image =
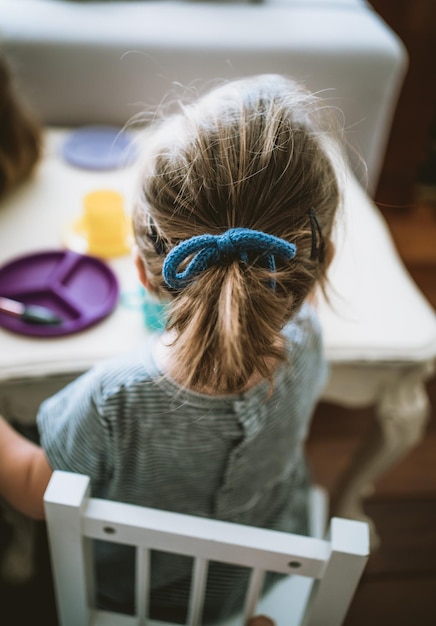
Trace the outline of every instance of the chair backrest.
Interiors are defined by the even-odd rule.
[[[246,595],[244,615],[238,616],[230,623],[242,625],[254,614],[267,614],[276,620],[277,626],[304,624],[308,626],[339,626],[343,621],[366,563],[369,549],[369,534],[367,523],[336,518],[331,520],[326,539],[291,534],[153,509],[90,497],[90,477],[55,470],[44,497],[49,542],[60,626],[150,626],[163,623],[147,619],[147,609],[150,551],[156,550],[192,556],[194,560],[187,624],[194,626],[201,624],[203,598],[207,576],[207,565],[210,560],[245,566],[252,570]],[[130,545],[136,547],[135,616],[129,616],[93,609],[94,586],[91,539]],[[314,490],[311,499],[311,532],[322,533],[325,499],[319,490]],[[283,579],[258,603],[265,571],[294,574]]]

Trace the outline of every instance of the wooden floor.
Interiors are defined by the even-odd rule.
[[[393,468],[376,484],[374,493],[367,499],[365,507],[367,513],[375,522],[381,541],[381,547],[372,554],[344,626],[436,626],[436,379],[432,379],[427,386],[433,409],[424,440],[405,458]],[[309,440],[308,450],[317,481],[333,491],[337,478],[372,421],[371,411],[363,410],[351,411],[321,403],[316,412]],[[426,200],[409,209],[382,209],[401,256],[409,271],[431,304],[436,308],[436,204]]]
[[[375,522],[381,541],[381,547],[372,554],[344,626],[436,626],[436,383],[436,379],[427,383],[433,409],[425,439],[403,460],[393,468],[376,484],[374,493],[366,500],[366,511]],[[335,482],[374,419],[370,410],[348,410],[322,403],[316,411],[308,444],[308,452],[317,481],[334,491]],[[412,209],[382,209],[405,264],[430,302],[436,307],[436,206],[425,202]],[[1,623],[7,626],[27,626],[34,621],[49,626],[56,626],[56,621],[45,540],[44,527],[40,525],[39,573],[37,580],[23,588],[0,587]],[[3,620],[8,611],[14,611],[12,616]],[[3,541],[7,539],[3,531],[0,536]]]

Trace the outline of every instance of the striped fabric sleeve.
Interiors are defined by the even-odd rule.
[[[81,376],[52,397],[42,403],[37,414],[37,424],[40,435],[40,441],[52,469],[57,469],[88,474],[91,478],[94,490],[105,483],[111,471],[107,460],[111,458],[111,430],[103,415],[100,388],[98,381],[98,377],[93,370]]]

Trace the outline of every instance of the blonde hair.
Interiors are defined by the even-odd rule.
[[[41,125],[34,115],[26,107],[23,101],[18,95],[13,84],[11,70],[4,60],[0,58],[0,199],[12,189],[28,178],[41,156],[42,138]]]
[[[135,238],[152,286],[159,296],[170,300],[167,329],[174,331],[175,340],[171,347],[171,362],[178,381],[190,388],[225,393],[241,392],[254,375],[272,381],[277,364],[286,360],[286,352],[281,333],[284,326],[295,314],[316,283],[325,281],[326,259],[311,259],[312,243],[310,208],[315,210],[325,244],[329,242],[340,195],[336,173],[324,142],[326,133],[320,118],[323,105],[318,98],[308,93],[290,79],[276,75],[262,75],[230,82],[218,87],[160,123],[150,138],[141,180],[141,189],[133,213]],[[166,253],[181,241],[205,233],[220,234],[233,227],[254,229],[282,238],[297,246],[296,258],[289,262],[278,263],[275,273],[259,265],[243,263],[237,259],[215,264],[180,291],[171,291],[162,279],[162,266]]]

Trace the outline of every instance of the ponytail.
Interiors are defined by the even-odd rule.
[[[281,332],[292,306],[292,297],[287,307],[283,307],[283,297],[276,294],[269,286],[270,272],[256,268],[245,268],[242,263],[234,262],[228,266],[211,268],[193,284],[185,288],[173,301],[168,322],[168,330],[174,331],[175,338],[172,355],[172,371],[178,380],[182,380],[187,387],[202,390],[212,389],[221,393],[232,393],[243,390],[254,375],[271,380],[278,363],[286,358]]]

